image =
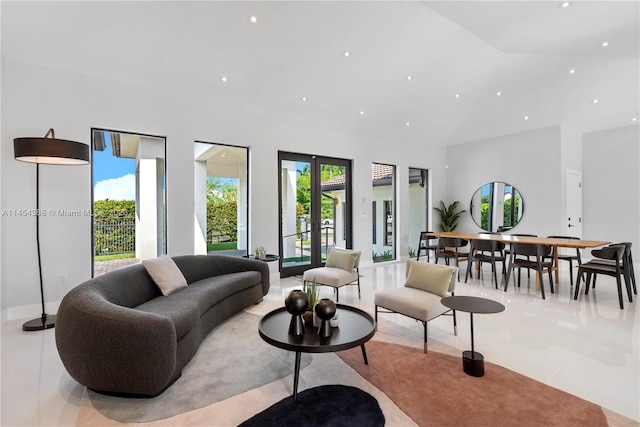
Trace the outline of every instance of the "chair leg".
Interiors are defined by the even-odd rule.
[[[424,333],[424,350],[423,348],[424,353],[428,353],[427,333],[427,322],[423,321]]]
[[[498,283],[496,269],[497,271],[495,263],[496,262],[492,262],[493,278],[494,276],[495,284],[495,288],[498,289]]]
[[[577,300],[581,281],[583,272],[579,269],[578,272],[574,294],[574,300]]]
[[[339,288],[335,288],[336,296],[336,303],[340,302],[339,301]]]
[[[457,311],[453,310],[453,315],[454,331],[454,335],[457,336],[457,323],[456,312]]]
[[[572,259],[569,259],[570,271],[570,282],[572,286],[573,284],[573,272],[572,263]],[[556,268],[558,268],[557,265]]]
[[[357,284],[358,288],[358,294],[360,300],[361,298],[361,294],[360,281],[359,270],[357,270],[358,274]]]
[[[544,281],[543,277],[542,270],[536,270],[536,277],[538,281],[538,278],[540,283],[540,287],[542,298],[542,299],[546,299],[545,294],[544,285]],[[530,269],[527,270],[530,271]]]
[[[377,333],[378,329],[378,305],[375,305],[375,330]]]
[[[470,274],[471,274],[471,270],[472,266],[471,267],[472,262],[468,262],[467,264],[467,268],[465,276],[465,283],[467,283],[467,280]]]
[[[550,282],[550,287],[551,293],[554,293],[554,286],[552,272],[550,267],[548,270],[548,274]],[[541,287],[542,285],[542,280],[541,282]],[[542,273],[541,276],[542,278]]]
[[[591,272],[587,272],[586,277],[585,295],[588,295],[589,290],[592,278],[592,274],[593,276],[593,280],[595,285],[595,276],[596,278],[597,274]]]
[[[619,300],[620,309],[624,309],[623,302],[622,291],[622,287],[620,275],[617,275],[617,285]]]

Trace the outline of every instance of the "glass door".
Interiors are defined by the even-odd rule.
[[[324,265],[328,251],[331,247],[347,248],[351,247],[351,172],[349,160],[331,158],[301,154],[279,152],[280,182],[280,269],[281,277],[302,274],[305,270]]]

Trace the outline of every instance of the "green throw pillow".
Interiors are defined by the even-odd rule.
[[[409,272],[404,286],[423,290],[443,297],[446,297],[449,286],[455,271],[455,267],[444,266],[414,261],[409,261]]]
[[[355,251],[345,250],[336,248],[332,248],[329,252],[325,266],[330,267],[342,269],[347,271],[352,272],[355,266],[359,256],[359,252]]]

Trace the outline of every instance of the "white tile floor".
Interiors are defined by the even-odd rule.
[[[520,290],[511,286],[507,292],[494,289],[490,274],[458,285],[456,294],[482,296],[501,302],[506,306],[506,311],[498,314],[474,316],[476,349],[484,354],[486,360],[506,367],[550,385],[586,399],[640,422],[640,310],[636,301],[630,304],[625,297],[625,310],[619,310],[615,283],[607,278],[599,278],[597,288],[586,297],[582,294],[577,302],[573,300],[573,288],[568,285],[568,270],[561,271],[561,282],[554,295],[547,291],[547,300],[542,300],[532,280],[530,285],[524,280]],[[6,322],[2,325],[0,426],[76,426],[83,388],[73,381],[64,370],[56,351],[53,330],[27,333],[21,330],[24,319]],[[356,287],[342,288],[340,302],[357,305],[373,314],[373,294],[377,290],[401,285],[404,281],[405,263],[399,262],[362,268],[362,299],[358,301]],[[470,347],[469,314],[458,313],[458,337],[452,334],[452,321],[450,317],[442,317],[429,322],[429,337],[463,350]],[[387,314],[380,317],[379,329],[385,331],[385,323],[396,322],[411,329],[415,334],[415,347],[422,347],[422,325],[400,315]],[[269,298],[279,298],[300,284],[294,277],[273,282]],[[331,290],[324,288],[321,295],[331,296]]]

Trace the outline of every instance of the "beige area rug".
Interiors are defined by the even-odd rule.
[[[82,400],[77,426],[235,426],[292,394],[293,374],[288,374],[281,378],[198,408],[186,407],[178,413],[165,418],[148,421],[119,421],[105,414],[104,405],[98,410],[94,404],[96,397],[94,393],[85,390]],[[393,393],[386,394],[382,386],[377,386],[355,370],[364,367],[361,353],[352,360],[353,367],[344,361],[336,353],[310,355],[309,364],[301,370],[299,387],[300,391],[313,387],[332,384],[340,384],[356,387],[370,394],[376,398],[384,414],[387,426],[410,426],[427,425],[415,422],[407,411],[402,409],[403,402],[398,404],[394,401]],[[377,366],[381,357],[377,356],[374,349],[379,344],[373,341],[381,341],[412,346],[421,346],[421,326],[414,331],[390,322],[385,322],[385,326],[367,346],[370,366]],[[266,300],[261,304],[250,308],[243,314],[254,313],[255,347],[252,351],[259,357],[260,351],[259,345],[264,344],[257,333],[257,325],[260,317],[283,303],[279,300]],[[431,341],[430,354],[444,353],[455,357],[455,366],[449,369],[457,375],[461,372],[460,351],[436,341]],[[609,426],[637,426],[637,423],[616,414],[605,411],[609,419]],[[197,369],[191,366],[204,363],[203,373],[212,362],[210,358],[199,358],[197,354],[186,368]],[[279,370],[292,370],[292,360],[285,354],[277,364]],[[456,402],[462,402],[465,390],[452,390]],[[207,338],[225,340],[217,327]],[[559,402],[550,407],[549,411],[556,411],[564,409],[565,405]],[[242,354],[231,351],[238,361],[242,361]],[[499,402],[502,396],[496,395],[491,398]],[[135,404],[131,405],[131,415],[136,412]],[[519,416],[515,425],[523,425]],[[528,393],[520,397],[527,400]],[[416,353],[422,353],[419,349],[413,348]],[[234,321],[232,317],[224,325]],[[354,348],[355,353],[360,352],[359,348]],[[210,374],[202,376],[210,379]],[[430,388],[425,385],[421,388]]]

